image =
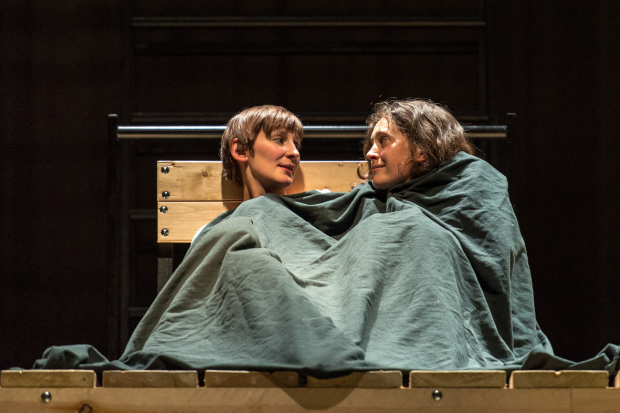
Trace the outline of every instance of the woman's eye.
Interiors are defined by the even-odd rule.
[[[284,139],[282,138],[274,138],[273,141],[279,143],[283,143],[284,141]]]

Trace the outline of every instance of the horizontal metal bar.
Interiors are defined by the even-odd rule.
[[[166,44],[154,43],[136,44],[136,54],[140,56],[163,55],[175,56],[179,55],[242,56],[271,55],[344,55],[408,55],[412,54],[421,55],[437,54],[448,55],[479,54],[479,45],[474,42],[417,43],[409,42],[395,42],[387,45],[358,43],[353,45],[339,44],[280,44],[255,44],[241,45],[219,44],[190,44],[176,43]]]
[[[117,135],[118,139],[170,138],[220,138],[226,127],[222,126],[119,126]],[[334,138],[350,138],[363,137],[367,130],[367,126],[361,125],[315,125],[315,126],[304,126],[304,137],[313,138],[325,137]],[[472,137],[479,138],[506,138],[508,126],[504,125],[464,125],[463,127]]]
[[[148,307],[128,307],[129,317],[132,318],[142,318],[145,314],[148,309]]]
[[[233,116],[235,112],[147,112],[137,112],[132,114],[131,124],[135,125],[140,124],[144,125],[153,124],[183,125],[191,124],[196,125],[203,124],[213,124],[224,123]],[[368,112],[331,112],[327,114],[322,112],[295,112],[297,116],[305,122],[311,123],[338,124],[363,124],[368,116]],[[482,112],[453,112],[454,116],[461,122],[468,123],[485,123],[489,121],[489,116]]]
[[[129,212],[129,216],[131,220],[148,220],[157,219],[157,212],[153,210],[149,209],[131,209]]]
[[[486,26],[486,22],[478,18],[452,19],[412,18],[386,19],[366,18],[344,19],[285,17],[245,18],[230,17],[224,18],[194,17],[133,17],[132,22],[132,28],[154,28],[158,29],[185,28],[224,28],[228,29],[245,28],[369,28],[464,28],[481,28]]]

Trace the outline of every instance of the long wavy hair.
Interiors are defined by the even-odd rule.
[[[412,99],[404,100],[390,100],[378,103],[374,107],[373,112],[366,121],[368,128],[363,145],[364,156],[367,162],[358,167],[358,176],[364,180],[372,180],[371,162],[366,156],[373,144],[371,138],[375,125],[384,118],[393,123],[397,128],[407,139],[411,157],[409,167],[411,179],[424,175],[434,169],[443,162],[450,159],[461,150],[474,156],[476,150],[462,127],[453,115],[440,105],[427,100]],[[415,153],[418,147],[427,159],[418,163],[414,162]]]

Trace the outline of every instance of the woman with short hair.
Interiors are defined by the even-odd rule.
[[[223,177],[233,181],[244,189],[244,201],[270,192],[283,195],[288,187],[293,184],[294,175],[299,165],[300,160],[299,147],[303,138],[303,126],[300,120],[293,114],[281,106],[265,105],[248,108],[242,111],[233,117],[228,123],[221,141],[220,155],[223,165]]]

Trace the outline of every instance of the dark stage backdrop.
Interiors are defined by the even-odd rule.
[[[0,137],[1,141],[0,266],[0,368],[29,367],[49,345],[87,343],[107,352],[108,333],[106,115],[122,111],[122,1],[114,0],[100,2],[68,0],[61,2],[22,0],[0,4]],[[589,3],[587,7],[570,7],[569,3],[530,1],[495,2],[494,41],[498,112],[517,112],[517,133],[508,146],[505,170],[509,179],[512,200],[529,253],[539,322],[560,356],[579,361],[593,356],[608,342],[620,342],[618,312],[620,229],[620,142],[616,136],[620,91],[619,78],[618,3],[609,0]],[[385,60],[364,77],[347,80],[373,85],[377,76],[389,76],[390,60]],[[427,92],[453,86],[462,73],[455,69],[447,80],[432,79]],[[360,7],[367,16],[378,2],[342,2],[341,11]],[[177,102],[190,110],[201,97],[200,93]],[[329,93],[338,96],[345,85],[329,84]],[[245,91],[249,99],[258,99],[241,105],[260,103],[261,97]],[[441,9],[448,14],[459,7],[456,2]],[[144,107],[151,110],[152,99],[142,95]],[[386,94],[399,96],[397,83]],[[316,85],[299,83],[299,92]],[[452,73],[443,66],[442,73]]]

